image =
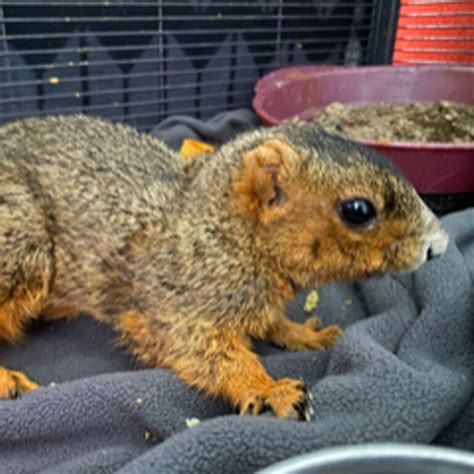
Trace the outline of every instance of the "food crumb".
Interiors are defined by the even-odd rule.
[[[145,431],[143,434],[144,439],[146,442],[155,443],[159,442],[160,440],[157,436],[152,433],[148,431]]]
[[[345,309],[352,304],[352,300],[345,300],[343,304],[342,302],[342,309]]]
[[[141,398],[137,398],[135,402],[137,403],[135,404],[141,405],[143,403],[143,399]]]
[[[60,83],[58,82],[60,82],[58,77],[54,76],[55,77],[50,77],[49,79],[49,83],[53,85],[56,85]]]
[[[318,294],[316,290],[312,290],[307,294],[303,310],[308,313],[313,311],[317,306],[319,298]]]
[[[187,427],[190,428],[197,426],[200,422],[201,421],[197,418],[186,418],[185,422]]]

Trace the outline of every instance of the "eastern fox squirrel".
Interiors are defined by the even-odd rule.
[[[327,134],[311,124],[295,124],[245,133],[215,152],[186,161],[154,138],[126,126],[84,116],[61,116],[23,120],[0,127],[0,337],[9,343],[20,340],[24,325],[34,318],[60,318],[85,312],[115,328],[122,341],[146,366],[171,368],[183,381],[212,396],[222,397],[237,407],[241,414],[271,409],[278,417],[305,420],[311,411],[310,395],[301,380],[270,378],[250,348],[250,338],[264,339],[291,350],[320,350],[333,347],[342,331],[336,325],[322,329],[316,317],[300,325],[284,317],[285,306],[299,288],[365,277],[384,272],[415,269],[427,259],[443,254],[448,241],[447,234],[413,189],[392,165],[372,151]],[[23,374],[0,367],[0,397],[9,398],[38,387]]]

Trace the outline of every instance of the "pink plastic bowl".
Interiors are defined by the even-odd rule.
[[[474,105],[474,68],[433,66],[403,67],[384,66],[370,67],[304,66],[278,70],[263,77],[256,85],[253,107],[265,125],[275,125],[284,123],[296,118],[307,121],[315,117],[321,109],[333,102],[338,102],[357,106],[377,102],[400,104],[418,101],[432,101],[445,100]],[[420,193],[430,194],[474,192],[474,143],[453,144],[446,143],[387,142],[363,140],[353,140],[368,146],[389,157],[413,184]]]

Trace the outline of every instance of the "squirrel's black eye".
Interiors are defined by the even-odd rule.
[[[369,200],[362,198],[353,198],[348,200],[341,202],[338,207],[339,214],[343,222],[347,225],[354,228],[360,228],[365,227],[372,223],[377,218],[377,213],[374,205]]]

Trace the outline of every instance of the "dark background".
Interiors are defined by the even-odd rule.
[[[83,112],[126,122],[147,131],[166,116],[182,114],[203,118],[210,117],[221,111],[250,105],[256,80],[268,71],[289,65],[312,64],[371,64],[390,63],[393,44],[398,2],[389,0],[274,0],[247,1],[113,0],[109,2],[93,0],[5,0],[0,3],[0,123],[6,122],[19,117],[52,113]]]

